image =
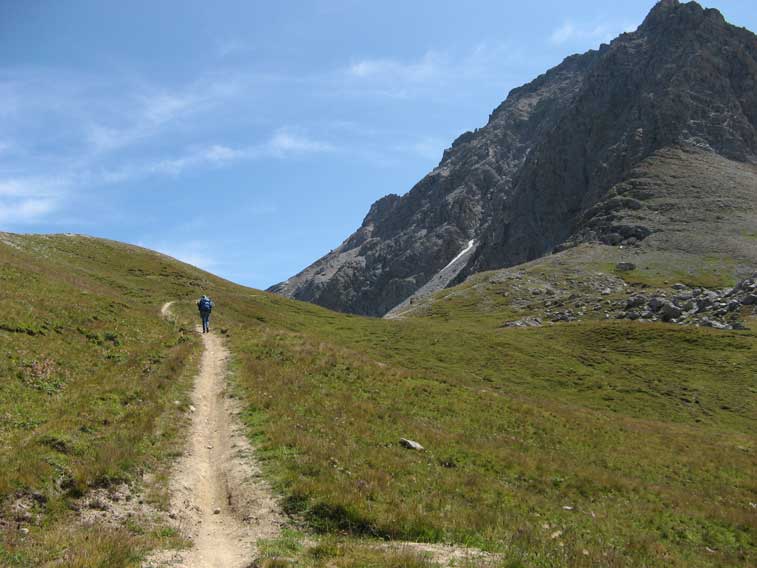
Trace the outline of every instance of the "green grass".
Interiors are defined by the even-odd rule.
[[[431,322],[398,323],[353,319],[349,327],[322,317],[320,336],[259,328],[254,334],[231,333],[239,367],[238,378],[252,405],[246,418],[294,511],[304,514],[314,528],[326,533],[344,531],[373,537],[462,543],[497,551],[538,566],[573,564],[586,558],[609,565],[667,562],[683,566],[743,562],[754,558],[754,516],[748,504],[755,494],[754,395],[755,337],[625,323],[568,325],[536,330],[483,330]],[[400,436],[418,440],[428,449],[423,453],[408,452],[397,444]],[[558,530],[562,539],[549,538]],[[708,558],[706,548],[717,550]]]
[[[228,318],[237,380],[250,404],[246,421],[292,511],[304,515],[312,527],[325,534],[346,533],[368,537],[461,543],[499,552],[509,561],[539,566],[582,565],[749,565],[755,561],[755,465],[757,337],[752,333],[727,333],[668,325],[596,321],[534,329],[499,329],[499,322],[514,314],[505,296],[492,297],[474,281],[444,294],[421,317],[405,321],[387,321],[345,316],[267,296],[226,301],[237,306],[250,302]],[[422,454],[399,447],[400,436],[418,440],[428,449]]]
[[[429,554],[406,547],[383,547],[377,543],[371,543],[347,536],[326,536],[314,542],[304,534],[286,529],[280,537],[258,542],[259,552],[258,566],[262,568],[272,568],[294,566],[305,568],[438,568],[440,564],[431,560]],[[474,566],[469,562],[457,562],[457,566]]]
[[[0,433],[0,518],[5,518],[8,530],[0,531],[0,549],[5,565],[36,566],[64,558],[73,566],[131,565],[149,543],[161,539],[141,537],[126,529],[122,531],[97,530],[90,539],[86,530],[70,526],[68,505],[91,489],[123,481],[141,483],[141,472],[148,470],[159,479],[166,479],[166,458],[176,443],[186,406],[173,401],[186,401],[200,344],[174,324],[158,318],[160,303],[187,289],[179,263],[121,245],[77,237],[14,237],[17,247],[0,246],[0,280],[3,292],[0,302]],[[37,523],[14,522],[13,501],[31,493],[38,494]],[[84,542],[79,560],[53,540]],[[158,486],[149,489],[150,498],[165,505],[165,491]],[[20,535],[18,528],[30,528],[28,536]]]
[[[654,324],[594,321],[532,329],[501,329],[501,321],[520,316],[508,284],[484,285],[486,274],[445,292],[411,320],[387,321],[343,315],[238,286],[145,251],[93,239],[25,237],[25,251],[2,247],[3,278],[17,278],[16,291],[25,301],[5,306],[0,342],[14,356],[1,364],[10,378],[0,391],[3,460],[14,464],[5,495],[21,487],[46,487],[54,500],[56,474],[65,470],[80,492],[101,480],[122,479],[147,464],[155,470],[175,439],[171,418],[182,414],[170,401],[185,389],[168,378],[191,367],[197,344],[176,326],[155,317],[161,302],[176,298],[179,323],[197,317],[190,299],[207,290],[217,303],[212,327],[224,331],[232,354],[233,386],[246,408],[242,418],[287,509],[302,518],[315,536],[302,538],[289,534],[262,547],[266,565],[339,566],[430,566],[428,558],[376,548],[385,538],[471,545],[501,554],[501,566],[749,566],[755,564],[757,472],[757,336],[750,332],[728,332]],[[37,550],[56,550],[50,543],[62,525],[52,522],[33,530]],[[155,539],[130,531],[129,554],[156,545]],[[29,552],[16,535],[0,549],[8,558]],[[400,436],[420,441],[427,451],[414,452],[399,447]],[[64,308],[62,297],[75,289],[82,309]],[[103,461],[107,447],[123,448],[124,456]],[[128,451],[115,442],[121,434],[131,436]],[[134,563],[125,555],[114,566]],[[103,425],[106,414],[116,422]]]

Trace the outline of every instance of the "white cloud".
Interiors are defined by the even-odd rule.
[[[29,178],[12,178],[0,179],[0,222],[10,226],[30,224],[37,222],[56,211],[68,187],[68,183],[63,180],[31,177]]]
[[[409,99],[419,97],[449,98],[460,95],[468,81],[506,83],[509,72],[523,65],[527,59],[521,56],[521,49],[502,42],[481,42],[468,50],[428,50],[416,59],[403,60],[392,58],[356,58],[341,70],[341,82],[331,86],[331,91],[352,96],[368,96],[397,99]]]
[[[285,128],[282,128],[274,132],[270,139],[261,144],[235,148],[223,145],[213,145],[193,150],[178,158],[162,160],[145,168],[147,173],[160,173],[172,175],[177,175],[188,169],[208,165],[216,167],[227,165],[237,162],[267,158],[283,158],[335,151],[335,147],[329,143],[311,138]]]
[[[183,262],[187,263],[205,270],[210,270],[219,265],[213,252],[213,246],[209,242],[201,240],[191,240],[186,242],[174,243],[169,243],[161,241],[157,242],[141,242],[135,243],[139,246],[160,252]]]
[[[199,113],[210,110],[222,103],[223,99],[236,91],[232,84],[200,82],[180,91],[172,92],[168,91],[156,92],[151,89],[147,89],[131,98],[121,101],[118,97],[110,101],[110,106],[119,105],[122,109],[119,113],[109,109],[105,112],[90,117],[87,129],[87,140],[93,153],[104,153],[122,149],[162,133],[166,128],[180,124]],[[114,124],[102,123],[109,118]]]
[[[219,57],[224,58],[232,56],[245,54],[252,51],[252,46],[244,40],[239,38],[228,38],[219,41],[216,48],[216,52]]]
[[[354,62],[348,67],[348,72],[351,76],[362,79],[395,80],[415,82],[427,81],[438,75],[447,64],[441,54],[433,51],[427,51],[421,58],[416,61],[405,62],[393,59],[365,59]]]
[[[286,128],[281,128],[274,132],[268,140],[260,144],[234,148],[220,144],[192,148],[179,157],[163,158],[156,161],[127,165],[114,169],[101,169],[90,173],[88,177],[91,182],[108,183],[121,183],[153,175],[162,175],[177,176],[189,170],[204,167],[221,167],[244,161],[272,158],[280,159],[336,151],[336,147],[329,143],[311,138]]]
[[[627,23],[620,25],[616,23],[606,22],[577,24],[570,20],[566,20],[557,28],[551,34],[549,40],[554,45],[561,45],[569,43],[586,42],[595,42],[607,43],[623,32],[629,32],[634,30],[635,26]]]
[[[335,147],[326,142],[312,139],[287,129],[279,129],[267,143],[265,147],[274,157],[284,157],[288,155],[297,155],[329,152],[334,151]]]
[[[448,146],[448,142],[435,137],[423,137],[413,142],[405,144],[401,144],[395,147],[398,152],[407,154],[408,153],[414,154],[428,160],[440,160],[444,149]]]
[[[0,223],[6,223],[10,226],[30,224],[39,221],[46,216],[50,214],[58,208],[57,200],[50,198],[32,198],[10,199],[0,198]]]
[[[462,92],[465,81],[503,81],[503,68],[521,61],[504,43],[483,43],[465,51],[428,50],[409,60],[387,57],[355,58],[335,67],[297,75],[258,74],[230,64],[222,71],[201,74],[194,80],[179,84],[157,83],[121,73],[98,75],[72,71],[68,68],[10,67],[0,68],[0,115],[3,119],[3,134],[0,140],[0,195],[3,221],[32,222],[63,215],[72,198],[98,188],[154,176],[176,176],[202,168],[222,168],[248,161],[270,159],[299,159],[332,152],[347,152],[362,159],[397,159],[398,151],[438,160],[445,143],[429,138],[417,139],[399,149],[375,141],[388,133],[380,127],[370,134],[364,125],[349,124],[348,136],[310,120],[308,129],[294,126],[272,127],[265,113],[258,113],[270,95],[301,88],[332,101],[343,96],[395,98],[449,97]],[[218,55],[227,56],[251,49],[244,41],[232,38],[218,44]],[[249,142],[232,142],[222,137],[230,123],[236,132],[256,132]],[[251,124],[249,130],[237,123],[240,117]],[[336,147],[330,140],[351,140]],[[261,135],[261,125],[271,130]]]

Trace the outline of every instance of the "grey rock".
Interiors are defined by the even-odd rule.
[[[710,297],[702,296],[696,300],[697,309],[701,312],[709,308],[713,305],[713,301]]]
[[[617,271],[625,272],[632,271],[636,269],[636,265],[634,263],[626,262],[619,262],[621,263],[617,263],[615,267]]]
[[[725,330],[732,329],[731,325],[724,324],[720,322],[706,318],[702,320],[701,326],[708,327],[721,330]]]
[[[522,319],[507,322],[501,327],[512,328],[542,327],[543,323],[541,319],[537,317],[530,317]]]
[[[670,302],[665,302],[660,309],[660,313],[662,320],[667,322],[671,321],[680,317],[683,313],[681,309]]]

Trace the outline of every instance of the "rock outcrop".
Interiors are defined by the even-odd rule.
[[[640,27],[593,51],[570,57],[529,84],[513,90],[481,129],[460,135],[445,152],[440,164],[404,196],[390,195],[373,204],[360,229],[339,247],[300,273],[270,290],[342,311],[381,316],[422,290],[433,290],[456,283],[475,272],[515,265],[577,244],[591,242],[622,246],[673,246],[666,233],[672,209],[689,219],[692,215],[686,188],[673,172],[698,167],[698,185],[717,189],[723,182],[720,173],[739,163],[735,189],[728,194],[757,198],[757,128],[757,38],[750,31],[729,25],[718,11],[703,9],[699,4],[665,0],[655,6]],[[473,241],[475,245],[451,271],[447,266]],[[716,214],[698,210],[707,222]]]

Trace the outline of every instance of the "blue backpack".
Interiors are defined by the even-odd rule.
[[[205,297],[206,298],[201,298],[199,302],[199,309],[202,311],[211,311],[212,307],[212,303],[210,299]]]

